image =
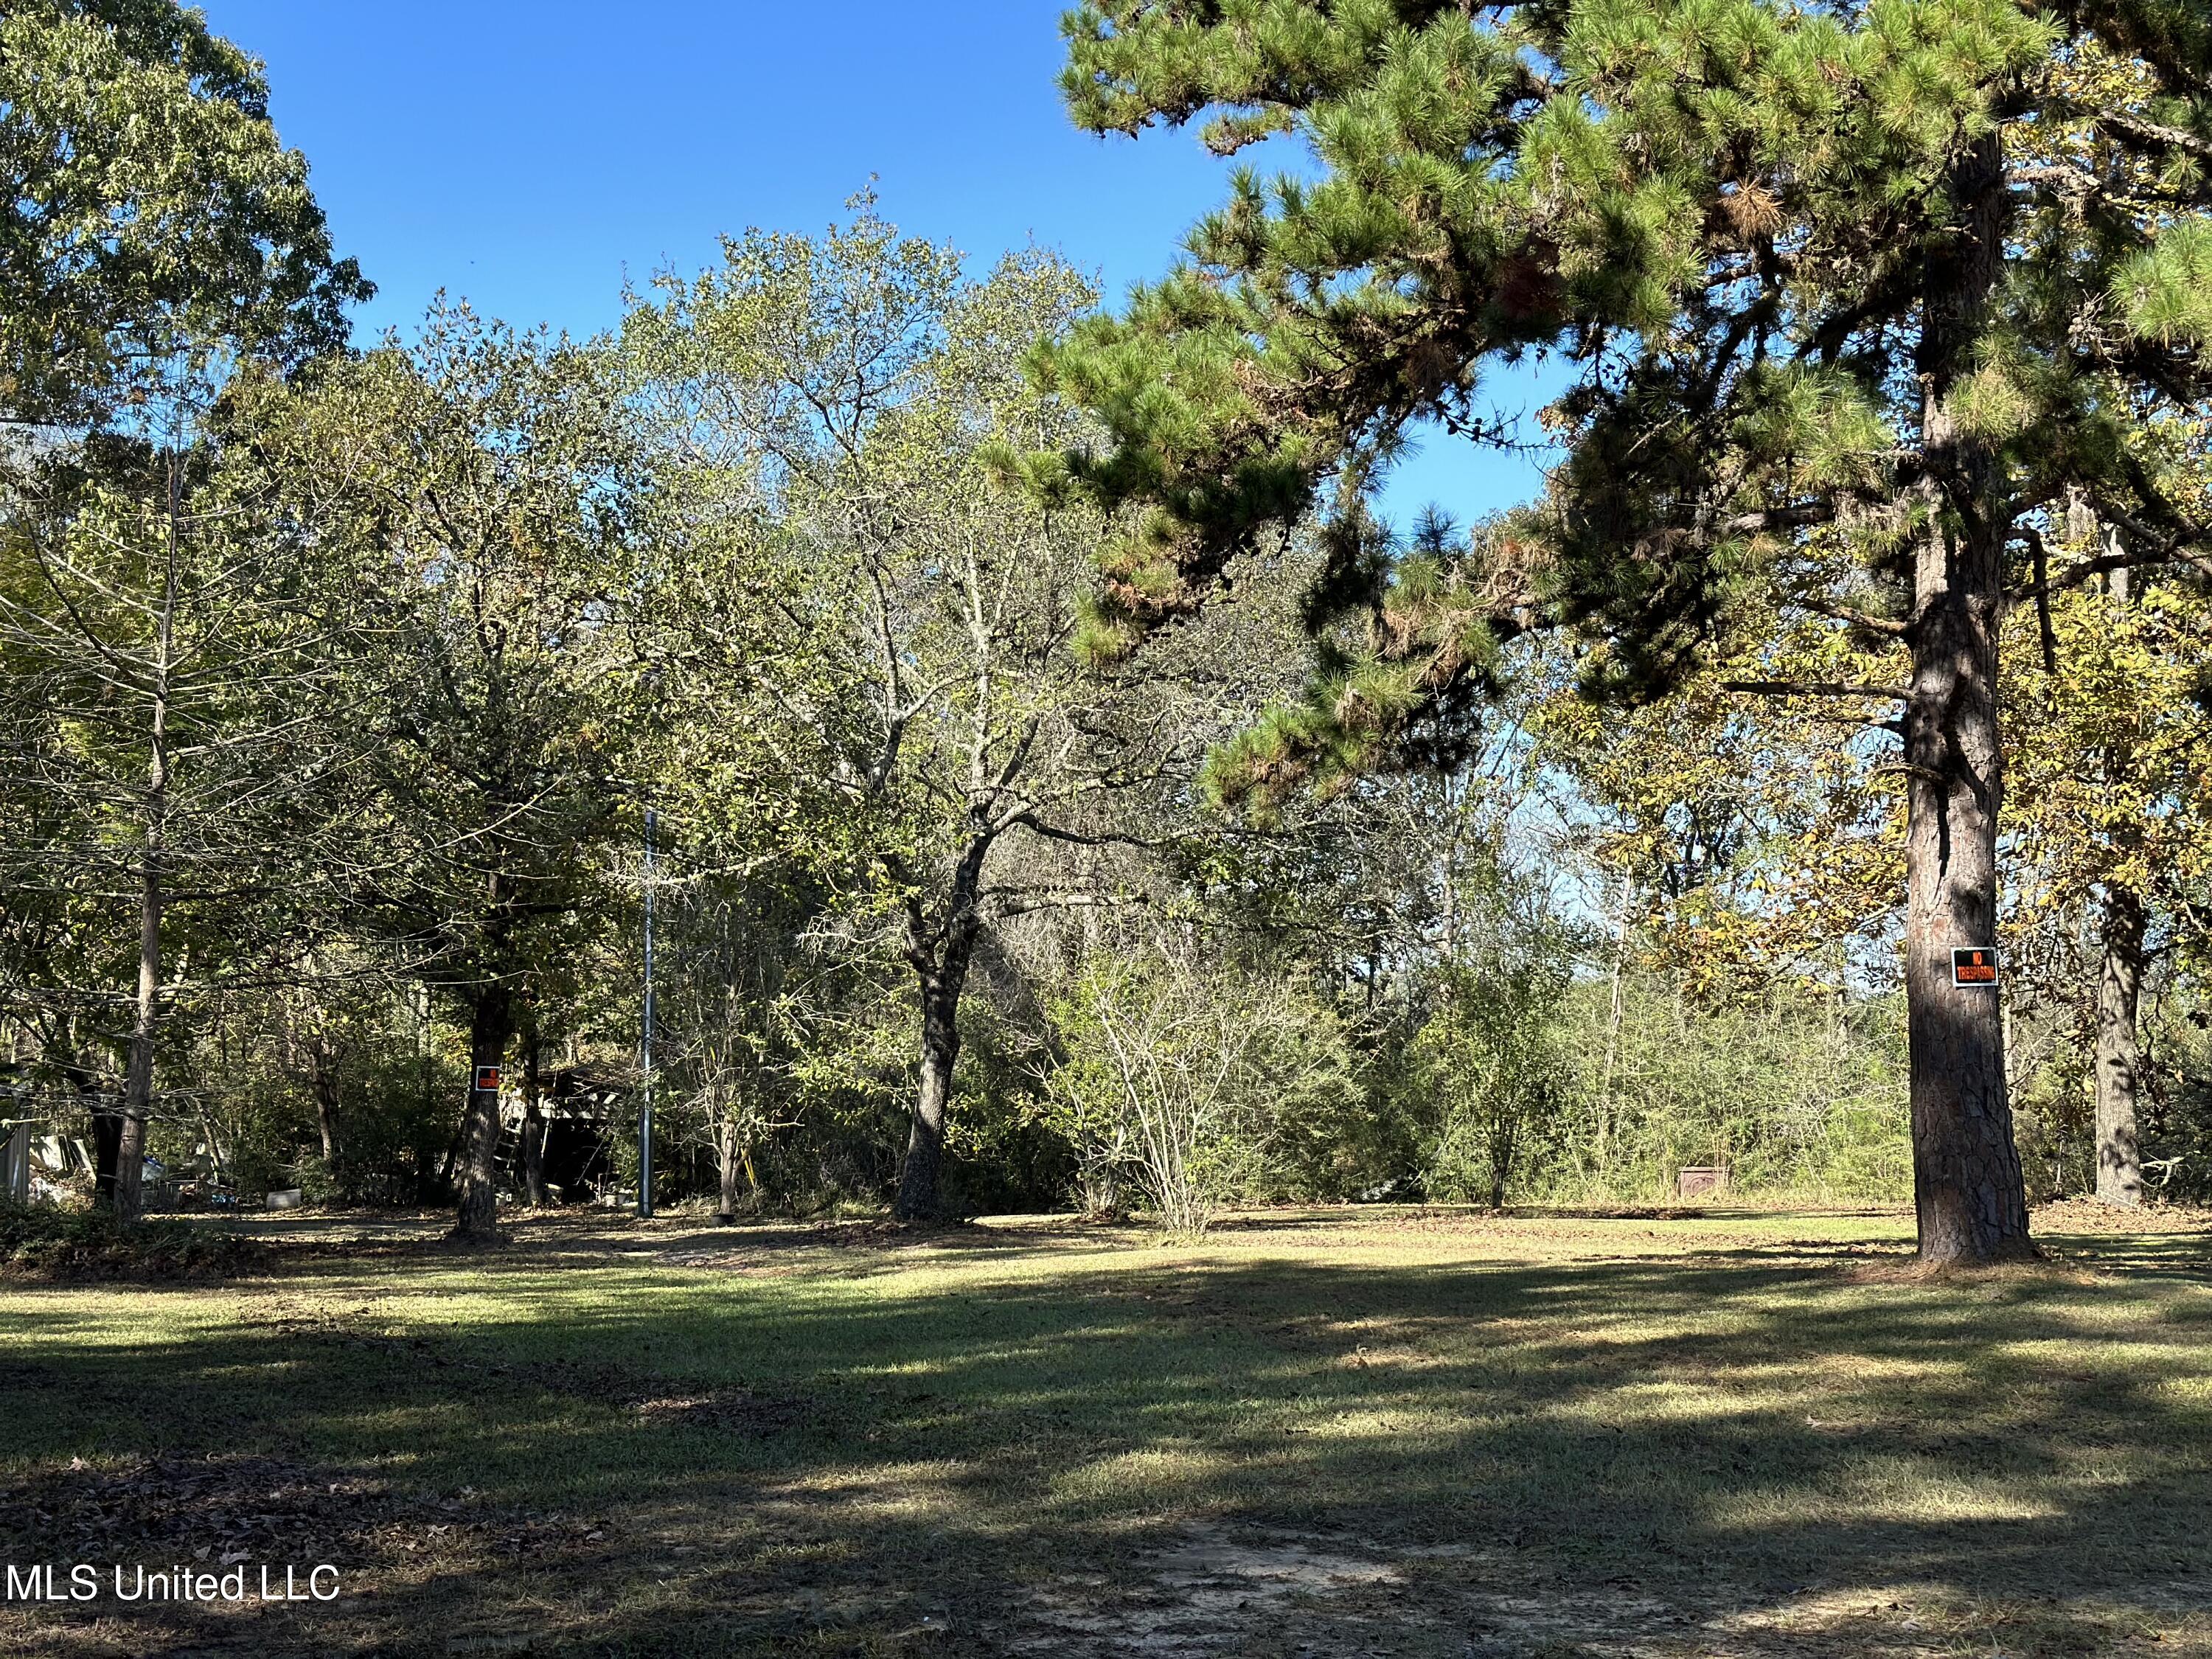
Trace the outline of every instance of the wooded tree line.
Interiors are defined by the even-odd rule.
[[[0,987],[17,1114],[83,1129],[103,1203],[135,1216],[146,1152],[363,1201],[452,1201],[463,1235],[489,1236],[501,1201],[546,1201],[559,1125],[592,1126],[582,1190],[635,1181],[629,1114],[650,1068],[665,1190],[750,1206],[1145,1207],[1176,1227],[1265,1198],[1656,1199],[1693,1162],[1778,1191],[1917,1198],[1923,1254],[1978,1259],[2025,1249],[2030,1196],[2212,1190],[2200,913],[2207,877],[2205,343],[2212,340],[2212,33],[2179,0],[2038,15],[1999,0],[1787,9],[1765,0],[1459,5],[1260,0],[1208,11],[1129,0],[1070,15],[1070,110],[1101,132],[1197,120],[1218,152],[1292,134],[1307,157],[1279,179],[1242,170],[1182,265],[1116,311],[1052,252],[979,259],[895,229],[866,195],[821,234],[747,231],[708,270],[657,278],[602,338],[550,337],[441,304],[412,335],[356,347],[343,313],[368,287],[330,239],[251,61],[165,0],[46,0],[0,21],[0,137],[19,182],[0,278],[7,452],[0,556]],[[1558,459],[1544,498],[1497,520],[1382,523],[1374,491],[1418,432],[1504,441],[1484,377],[1540,358],[1567,383],[1542,417]],[[658,921],[656,1042],[638,1052],[647,884]],[[2002,989],[1952,983],[1953,947],[2002,949]]]

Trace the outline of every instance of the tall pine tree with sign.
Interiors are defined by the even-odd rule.
[[[2093,0],[2046,17],[2011,0],[1915,0],[1806,9],[1762,0],[1607,0],[1469,7],[1400,0],[1239,0],[1217,6],[1102,0],[1069,15],[1066,93],[1078,123],[1103,133],[1206,119],[1206,143],[1224,155],[1281,133],[1310,146],[1308,177],[1236,176],[1228,203],[1193,233],[1188,262],[1039,361],[1041,376],[1096,410],[1111,437],[1097,452],[1033,465],[1039,487],[1076,487],[1128,512],[1129,532],[1108,551],[1088,648],[1110,656],[1157,623],[1204,605],[1234,551],[1307,511],[1326,490],[1332,557],[1311,608],[1336,657],[1310,698],[1245,736],[1216,769],[1224,793],[1260,796],[1332,782],[1449,724],[1486,690],[1505,640],[1534,626],[1576,629],[1592,695],[1633,699],[1657,692],[1749,619],[1816,617],[1881,676],[1760,685],[1761,694],[1820,700],[1894,733],[1909,803],[1906,947],[1919,1248],[1931,1263],[2003,1259],[2031,1248],[1993,989],[1953,983],[1951,951],[1994,945],[1998,894],[1998,633],[2008,605],[2048,602],[2121,566],[2201,568],[2207,527],[2189,505],[2174,424],[2209,389],[2199,353],[2212,332],[2212,24],[2184,0]],[[1364,508],[1369,486],[1421,422],[1486,438],[1485,374],[1533,353],[1562,359],[1574,383],[1546,416],[1567,455],[1547,498],[1502,534],[1395,556]],[[2093,554],[2055,552],[2051,514],[2085,499],[2119,539]]]

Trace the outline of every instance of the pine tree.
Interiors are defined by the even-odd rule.
[[[1040,374],[1095,409],[1112,441],[1037,476],[1146,508],[1138,529],[1109,552],[1090,646],[1110,653],[1149,624],[1200,605],[1231,550],[1334,488],[1332,569],[1315,615],[1369,619],[1310,702],[1249,736],[1224,767],[1224,787],[1268,791],[1337,775],[1440,718],[1493,671],[1500,641],[1538,623],[1575,628],[1594,696],[1649,696],[1749,617],[1815,617],[1900,663],[1895,683],[1778,688],[1837,701],[1898,732],[1908,798],[1906,951],[1920,1251],[1930,1262],[1997,1259],[2030,1249],[1995,994],[1951,982],[1950,950],[1993,945],[1997,921],[1998,635],[2008,605],[2069,591],[2118,566],[2201,565],[2206,528],[2178,489],[2169,427],[2208,387],[2197,353],[2212,337],[2212,25],[2183,0],[2112,0],[2041,16],[2010,0],[1917,0],[1804,9],[1767,0],[1594,0],[1484,6],[1233,0],[1209,8],[1113,0],[1072,14],[1067,94],[1079,124],[1126,133],[1216,111],[1206,140],[1224,154],[1273,131],[1305,138],[1320,176],[1262,182],[1248,170],[1191,240],[1192,261],[1040,361]],[[1577,379],[1546,417],[1568,454],[1547,500],[1480,550],[1394,571],[1364,504],[1367,486],[1418,421],[1482,435],[1481,374],[1530,351],[1559,354]],[[2126,535],[2124,550],[2039,564],[2035,538],[2070,490]]]

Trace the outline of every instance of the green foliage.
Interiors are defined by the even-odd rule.
[[[971,736],[992,752],[974,758],[994,775],[1018,746],[1049,751],[1073,690],[1060,645],[1088,526],[1077,514],[1045,512],[1004,486],[998,465],[1012,443],[1074,437],[1071,412],[1024,384],[1020,354],[1093,303],[1090,286],[1060,259],[1035,251],[1006,257],[982,281],[968,280],[952,248],[902,234],[862,197],[851,220],[815,237],[755,230],[726,242],[721,265],[690,280],[667,274],[634,301],[620,333],[620,364],[634,423],[654,462],[650,544],[634,610],[640,644],[665,669],[653,683],[664,717],[659,787],[689,844],[778,869],[848,900],[894,908],[914,885],[933,886],[964,834],[964,811],[946,811],[947,790],[964,797]],[[1031,717],[1054,732],[1018,744]]]
[[[332,258],[299,159],[276,148],[254,65],[167,0],[39,0],[0,23],[0,143],[24,183],[0,249],[0,403],[92,434],[15,456],[0,558],[2,1007],[72,1112],[110,1097],[141,877],[166,876],[158,1152],[217,1158],[237,1182],[381,1203],[421,1198],[451,1158],[470,1036],[431,1005],[492,1012],[477,1037],[635,1085],[639,805],[659,808],[663,1194],[708,1190],[722,1163],[750,1204],[798,1209],[879,1203],[896,1179],[918,1071],[947,1084],[945,1199],[953,1208],[1145,1207],[1183,1232],[1232,1203],[1411,1190],[1455,1200],[1659,1198],[1683,1163],[1724,1163],[1741,1191],[1896,1200],[1910,1187],[1892,929],[1902,795],[1883,723],[1917,623],[1914,551],[1996,527],[2011,733],[2009,935],[2044,946],[2045,1005],[2014,1000],[2030,1156],[2054,1186],[2079,1178],[2082,1048],[2070,927],[2118,883],[2151,896],[2162,928],[2151,1146],[2182,1191],[2204,1158],[2195,980],[2207,885],[2203,565],[2209,37],[2191,8],[2143,0],[2042,17],[2008,0],[1800,8],[1778,1],[1096,0],[1069,16],[1068,106],[1095,132],[1194,124],[1224,157],[1304,144],[1298,172],[1239,169],[1180,265],[1107,317],[1079,272],[1033,248],[981,267],[885,221],[870,197],[818,235],[749,230],[708,270],[633,294],[617,336],[577,346],[441,308],[416,341],[331,358],[358,273]],[[1543,420],[1565,453],[1545,503],[1464,532],[1435,512],[1401,535],[1370,504],[1417,427],[1494,438],[1487,380],[1540,357],[1570,382]],[[151,804],[147,678],[160,591],[179,628],[174,802]],[[1963,212],[2002,201],[1999,267],[1955,341],[1928,276],[1958,258]],[[173,526],[149,390],[220,388],[183,437]],[[1823,702],[1751,713],[1741,684],[1820,686]],[[2122,540],[2061,531],[2069,499]],[[635,1178],[618,1124],[602,1167]]]
[[[2023,878],[2014,886],[2015,926],[2023,935],[2060,923],[2102,886],[2118,885],[2166,907],[2185,907],[2212,864],[2212,719],[2203,645],[2212,615],[2204,595],[2177,584],[2131,591],[2098,584],[2056,596],[2048,611],[2057,674],[2043,669],[2030,633],[2038,619],[2025,611],[2013,619],[2017,640],[2008,684],[2019,713],[2010,747],[2008,810],[2019,837]]]
[[[945,1208],[954,1214],[1030,1213],[1062,1209],[1073,1192],[1072,1145],[1037,1109],[1036,1031],[1006,1000],[980,994],[963,999],[963,1046],[954,1075],[955,1101],[946,1134]]]
[[[1356,1060],[1340,1019],[1299,981],[1219,963],[1204,963],[1157,941],[1148,948],[1091,956],[1049,1006],[1054,1045],[1062,1057],[1047,1075],[1043,1120],[1073,1148],[1079,1194],[1085,1208],[1102,1214],[1120,1209],[1124,1189],[1133,1191],[1164,1229],[1180,1235],[1202,1232],[1222,1206],[1304,1186],[1326,1163],[1362,1095]]]
[[[2212,225],[2186,220],[2168,229],[2151,246],[2123,264],[2112,277],[2112,296],[2130,332],[2163,346],[2212,344]]]
[[[1922,0],[1847,12],[1741,0],[1487,7],[1256,0],[1208,9],[1122,0],[1070,13],[1065,92],[1079,125],[1118,133],[1210,119],[1206,142],[1225,154],[1269,133],[1296,134],[1313,154],[1309,175],[1236,175],[1227,204],[1192,234],[1189,262],[1038,356],[1038,375],[1097,412],[1109,441],[1067,459],[1070,477],[1102,500],[1146,515],[1103,556],[1097,647],[1125,651],[1150,622],[1201,605],[1231,552],[1336,490],[1328,615],[1389,612],[1393,581],[1360,505],[1414,421],[1482,433],[1481,377],[1530,352],[1558,354],[1574,378],[1545,422],[1567,452],[1550,504],[1510,532],[1542,551],[1515,584],[1468,583],[1473,602],[1367,631],[1347,665],[1223,757],[1222,793],[1259,796],[1373,766],[1427,708],[1492,673],[1480,636],[1508,637],[1535,617],[1575,624],[1597,643],[1580,665],[1593,690],[1662,689],[1729,631],[1754,639],[1802,603],[1833,627],[1839,602],[1887,617],[1910,524],[1896,458],[1912,450],[1923,416],[1913,363],[1929,252],[1948,246],[1961,158],[2001,136],[2021,228],[1985,326],[1945,372],[1946,419],[2001,450],[2021,516],[2073,484],[2171,533],[2190,533],[2155,424],[2202,393],[2197,362],[2212,68],[2202,27],[2130,8],[2081,9],[2063,29],[2005,0]],[[1809,582],[1799,558],[1808,527],[1833,522],[1831,565]],[[2112,328],[2083,333],[2076,320],[2112,313]]]
[[[2200,1000],[2192,1007],[2158,1022],[2153,1049],[2158,1060],[2144,1125],[2144,1153],[2149,1182],[2162,1196],[2201,1206],[2212,1204],[2212,1039],[2207,1036],[2209,1021]]]
[[[1409,1061],[1437,1129],[1423,1183],[1431,1197],[1449,1201],[1481,1200],[1501,1207],[1532,1138],[1558,1110],[1564,1094],[1563,1060],[1555,1012],[1568,975],[1565,961],[1533,952],[1526,958],[1485,970],[1462,963],[1447,963],[1433,992],[1438,1004],[1412,1042]]]
[[[361,827],[376,853],[331,874],[346,884],[350,908],[438,982],[464,989],[489,981],[521,992],[529,972],[555,975],[591,927],[587,915],[604,900],[602,848],[623,823],[621,797],[608,787],[625,744],[620,644],[598,618],[610,592],[636,579],[627,531],[639,479],[611,382],[592,355],[563,343],[523,336],[460,309],[437,310],[413,348],[392,342],[300,390],[264,385],[236,416],[269,489],[327,559],[346,561],[372,684],[362,688],[376,720],[373,819]]]
[[[1570,1048],[1579,1058],[1571,1099],[1545,1136],[1545,1160],[1531,1188],[1560,1199],[1669,1199],[1684,1164],[1724,1165],[1736,1192],[1786,1194],[1821,1200],[1903,1201],[1911,1183],[1904,1020],[1899,999],[1857,1000],[1813,985],[1784,983],[1758,997],[1703,1006],[1668,977],[1631,972],[1615,1025],[1602,983],[1579,986],[1571,1003]]]
[[[0,220],[0,407],[11,419],[95,424],[130,408],[171,355],[245,354],[290,368],[344,348],[343,307],[374,292],[352,260],[336,260],[300,154],[283,149],[268,118],[266,86],[252,58],[209,30],[203,15],[164,0],[33,0],[9,5],[0,22],[0,166],[11,183],[10,211]]]

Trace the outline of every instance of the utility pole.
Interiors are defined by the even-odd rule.
[[[638,1214],[647,1219],[653,1215],[652,1149],[654,1018],[654,890],[656,813],[648,806],[645,815],[646,833],[644,867],[644,922],[643,940],[644,978],[641,1055],[642,1085],[639,1129],[640,1176]]]

